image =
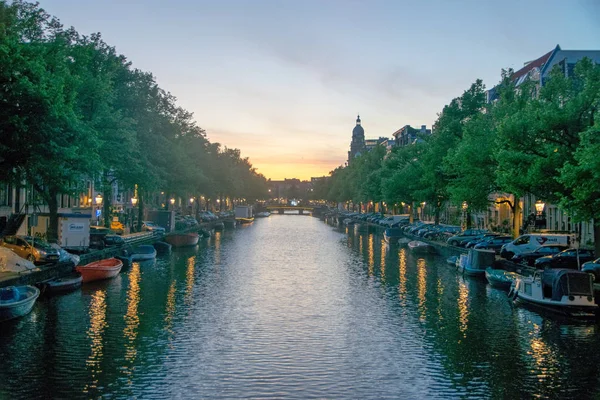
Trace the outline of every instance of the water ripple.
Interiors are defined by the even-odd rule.
[[[597,398],[600,357],[595,350],[600,343],[597,325],[564,323],[510,305],[504,292],[486,286],[484,282],[461,277],[439,257],[416,258],[405,249],[386,245],[377,234],[337,230],[311,217],[286,215],[260,220],[242,230],[222,232],[194,248],[180,249],[156,262],[137,264],[114,280],[90,285],[68,295],[39,301],[29,316],[0,327],[0,398],[81,398],[100,397],[123,398],[354,398],[369,399],[504,398]]]

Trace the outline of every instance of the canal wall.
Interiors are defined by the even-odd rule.
[[[36,269],[19,273],[17,272],[0,272],[0,288],[8,286],[33,285],[64,276],[69,274],[76,268],[72,261],[59,262],[59,263],[37,266]],[[138,245],[147,244],[151,244],[162,240],[163,234],[152,232],[140,232],[122,236],[126,244],[119,246],[113,246],[100,250],[95,250],[79,255],[80,259],[79,265],[85,265],[92,262],[113,257],[122,257],[126,260],[131,254],[131,249]],[[202,230],[212,230],[217,222],[223,222],[223,220],[218,221],[204,222],[192,227],[182,230],[174,231],[174,233],[179,233],[198,232]]]

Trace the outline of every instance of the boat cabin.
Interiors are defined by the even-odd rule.
[[[543,297],[557,301],[561,301],[564,296],[593,296],[593,285],[591,276],[587,273],[578,271],[559,269],[548,269],[541,272],[542,291]]]

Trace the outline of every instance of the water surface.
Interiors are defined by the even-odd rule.
[[[597,324],[559,321],[510,305],[505,292],[486,286],[485,281],[459,276],[440,256],[416,257],[400,246],[387,247],[378,233],[339,229],[309,216],[273,215],[240,229],[219,233],[194,248],[181,249],[151,262],[136,263],[114,280],[85,285],[82,289],[64,296],[41,299],[27,317],[0,325],[0,398],[339,398],[599,398],[600,343]]]

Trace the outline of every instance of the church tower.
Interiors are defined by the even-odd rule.
[[[352,132],[352,139],[350,147],[350,151],[348,153],[348,164],[350,164],[354,158],[364,152],[365,146],[365,136],[363,127],[361,126],[361,122],[360,115],[357,116],[356,125]]]

